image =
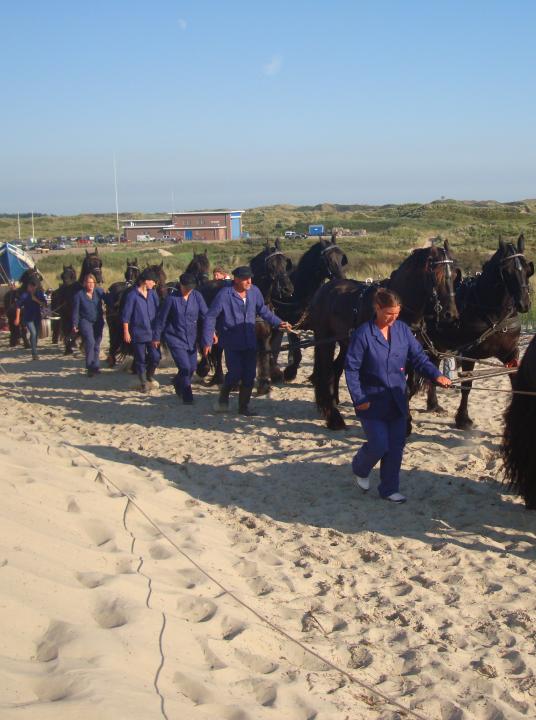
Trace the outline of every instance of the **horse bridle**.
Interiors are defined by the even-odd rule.
[[[322,249],[320,255],[325,260],[325,264],[327,272],[329,278],[333,278],[333,273],[325,256],[332,251],[336,249],[342,252],[339,246],[335,244],[331,244],[326,247]]]
[[[499,265],[499,273],[504,284],[508,287],[503,274],[502,266],[511,260],[514,260],[514,266],[517,273],[518,273],[521,280],[520,285],[521,289],[529,292],[530,288],[528,284],[524,273],[523,272],[523,267],[520,258],[526,259],[524,253],[515,252],[511,254],[500,260]]]
[[[433,280],[432,291],[432,296],[436,322],[439,323],[441,313],[443,310],[443,306],[441,302],[437,288],[437,279],[435,271],[435,267],[441,265],[445,265],[445,278],[450,300],[455,304],[456,301],[454,288],[452,281],[452,271],[451,266],[455,262],[447,256],[447,251],[445,248],[441,248],[444,254],[444,258],[441,260],[430,260],[429,263]]]
[[[268,254],[264,259],[264,263],[269,276],[272,282],[269,295],[271,296],[271,289],[273,285],[278,291],[281,296],[281,291],[279,279],[279,274],[273,274],[268,267],[268,260],[276,256],[281,256],[286,257],[282,251],[276,249]]]

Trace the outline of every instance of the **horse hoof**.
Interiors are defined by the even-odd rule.
[[[276,369],[271,372],[270,377],[272,383],[282,383],[284,380],[284,374],[280,369]]]
[[[114,357],[112,356],[108,356],[107,359],[107,363],[109,368],[112,368],[116,366],[116,361]]]
[[[435,405],[430,407],[427,407],[427,412],[439,414],[444,414],[446,411],[443,407],[438,404]]]
[[[296,379],[297,373],[297,369],[293,368],[286,368],[283,372],[283,378],[285,382],[290,382]]]
[[[326,422],[328,429],[336,431],[343,430],[347,427],[345,422],[341,415],[335,415],[328,417]]]
[[[269,395],[271,389],[269,384],[267,384],[263,383],[257,387],[257,393],[256,391],[257,396],[260,396]]]
[[[472,429],[474,425],[473,421],[469,418],[464,418],[462,419],[456,419],[456,428],[462,430],[470,430]]]

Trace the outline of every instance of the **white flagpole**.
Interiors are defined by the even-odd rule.
[[[35,240],[35,236],[34,221],[34,214],[32,210],[31,214],[32,230],[32,239]]]
[[[18,211],[17,215],[18,229],[18,237],[19,241],[21,240],[21,236],[20,219],[20,214]]]

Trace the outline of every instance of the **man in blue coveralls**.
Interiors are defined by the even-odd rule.
[[[217,327],[219,341],[222,345],[228,370],[219,397],[219,411],[224,412],[228,410],[231,387],[239,383],[239,413],[245,415],[255,415],[249,406],[256,374],[256,366],[257,346],[255,324],[257,315],[271,325],[282,330],[291,330],[291,325],[277,317],[265,304],[261,291],[251,282],[252,272],[248,266],[242,266],[233,270],[233,284],[221,289],[213,300],[204,322],[203,335],[204,354],[208,356],[213,340],[214,332]]]
[[[180,276],[179,283],[179,292],[169,293],[159,310],[153,332],[153,346],[159,348],[161,337],[165,340],[177,367],[178,372],[174,382],[176,394],[181,397],[184,404],[189,405],[193,404],[193,396],[191,384],[191,379],[197,365],[197,355],[196,346],[198,334],[198,321],[204,319],[208,310],[202,295],[196,288],[196,277],[189,273],[185,273]]]

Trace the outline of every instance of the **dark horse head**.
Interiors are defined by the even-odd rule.
[[[164,265],[163,261],[158,264],[147,265],[143,270],[149,270],[156,274],[158,277],[155,288],[159,298],[163,298],[167,296],[168,289],[166,285],[166,281],[167,277],[164,269]]]
[[[63,265],[63,269],[61,275],[60,273],[60,278],[64,286],[69,286],[76,282],[77,278],[76,270],[74,268],[72,264],[67,265]]]
[[[410,256],[404,260],[400,267],[392,273],[389,283],[389,287],[397,292],[402,300],[402,319],[410,325],[420,321],[425,316],[438,324],[455,322],[459,317],[455,299],[454,281],[455,277],[452,271],[453,260],[450,256],[450,249],[447,239],[442,247],[432,246],[427,248],[414,250]]]
[[[291,297],[294,291],[293,285],[290,279],[289,274],[292,268],[292,262],[281,250],[280,245],[277,239],[275,245],[271,247],[268,242],[263,250],[251,260],[250,264],[253,275],[253,281],[258,286],[266,300],[283,300]]]
[[[82,282],[84,277],[90,273],[94,275],[98,284],[103,283],[102,266],[102,260],[98,253],[98,249],[97,246],[93,252],[86,251],[86,253],[82,265],[79,278],[79,282]]]
[[[210,262],[208,256],[207,249],[205,249],[204,253],[197,254],[193,253],[193,257],[186,269],[185,272],[195,276],[197,285],[199,286],[208,281],[209,277]]]
[[[124,274],[125,280],[129,285],[134,284],[138,277],[140,273],[140,269],[138,265],[137,257],[130,261],[127,256],[126,263],[126,269]]]
[[[344,267],[348,262],[347,256],[336,243],[334,235],[330,240],[321,239],[307,250],[300,259],[296,268],[293,272],[293,283],[300,286],[304,285],[311,288],[313,293],[325,279],[345,279]]]
[[[525,244],[524,234],[520,234],[517,243],[517,247],[512,243],[507,243],[500,239],[498,249],[489,261],[483,266],[483,274],[486,269],[494,269],[498,277],[498,283],[503,283],[509,294],[516,310],[520,313],[528,312],[531,302],[530,298],[529,279],[534,273],[534,267],[533,262],[528,262],[524,256]]]

